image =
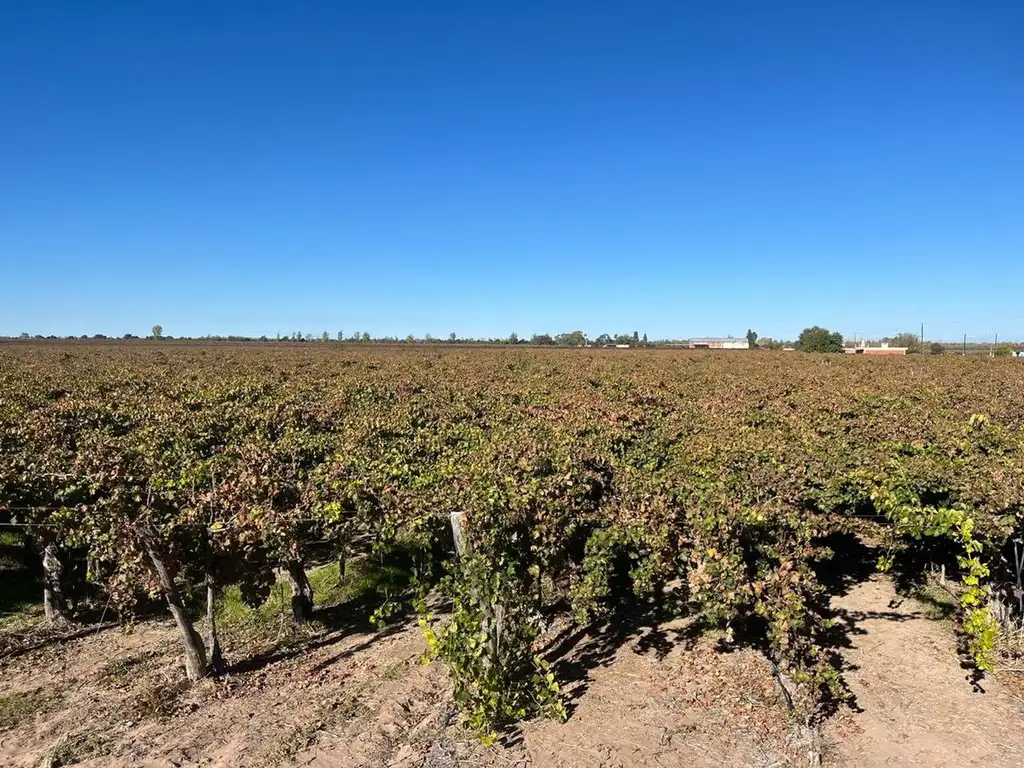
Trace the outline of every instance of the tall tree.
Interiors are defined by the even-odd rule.
[[[905,347],[909,353],[917,353],[921,351],[921,344],[920,337],[916,334],[908,332],[903,332],[898,334],[890,340],[891,346],[900,347]]]
[[[813,326],[802,331],[796,344],[797,350],[808,352],[841,352],[843,348],[843,336],[838,332],[831,332],[827,329],[817,326]]]
[[[752,349],[757,348],[758,335],[753,329],[748,329],[746,336],[749,348]]]
[[[152,335],[154,339],[160,339],[162,336],[163,330],[161,325],[156,324],[152,326]]]

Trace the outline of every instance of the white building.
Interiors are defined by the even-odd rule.
[[[907,354],[909,348],[903,347],[890,347],[888,342],[883,341],[877,346],[872,346],[867,342],[862,342],[852,347],[847,347],[843,349],[846,354],[859,354],[881,356],[898,356]]]
[[[694,338],[689,341],[689,348],[694,349],[749,349],[749,344],[746,338],[737,338],[729,337],[727,338]]]

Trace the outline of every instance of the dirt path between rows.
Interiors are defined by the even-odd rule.
[[[751,647],[722,647],[720,634],[697,631],[686,618],[652,625],[617,622],[585,628],[558,621],[545,637],[544,653],[554,667],[572,716],[566,724],[541,719],[525,723],[508,746],[484,747],[457,723],[447,671],[438,663],[422,666],[423,632],[411,621],[377,631],[362,622],[291,638],[294,644],[255,655],[228,648],[235,665],[226,677],[189,686],[182,680],[179,640],[170,622],[142,622],[129,633],[114,628],[0,661],[0,693],[46,691],[36,711],[0,733],[0,766],[38,768],[50,754],[86,768],[282,767],[345,768],[647,768],[652,766],[699,768],[796,768],[806,765],[807,748],[795,735],[764,655]],[[842,709],[825,727],[824,767],[925,766],[1024,767],[1024,703],[995,680],[982,681],[986,693],[975,693],[959,661],[950,624],[932,619],[927,606],[897,596],[888,578],[875,576],[863,582],[838,584],[833,601],[847,680],[861,710]]]
[[[845,766],[984,766],[991,768],[1024,766],[1024,704],[990,677],[980,683],[985,693],[975,692],[957,656],[956,641],[947,624],[928,617],[925,607],[914,600],[898,597],[889,578],[877,575],[832,600],[832,608],[846,628],[849,646],[840,649],[848,667],[844,674],[862,712],[843,712],[827,728],[835,749],[830,763]]]

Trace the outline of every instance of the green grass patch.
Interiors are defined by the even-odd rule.
[[[47,754],[43,761],[43,765],[53,768],[74,765],[87,759],[103,757],[110,753],[110,736],[103,733],[85,732],[68,735],[62,738]]]
[[[0,527],[0,548],[21,548],[24,538],[23,534],[14,529],[5,527]],[[0,565],[2,565],[2,559],[0,559]]]
[[[112,660],[101,666],[96,675],[98,681],[109,684],[123,684],[131,682],[139,675],[152,669],[158,663],[158,655],[151,651],[119,659]]]
[[[0,527],[0,583],[4,584],[0,592],[0,631],[19,631],[32,625],[43,617],[42,594],[43,588],[41,574],[38,569],[31,568],[25,561],[26,551],[24,535],[19,531]]]
[[[406,597],[411,581],[411,569],[405,557],[393,557],[383,562],[374,556],[361,556],[348,560],[344,579],[339,579],[339,566],[336,562],[308,569],[307,575],[314,592],[315,615],[312,622],[298,630],[292,625],[291,591],[286,579],[282,577],[272,588],[268,601],[254,610],[245,605],[238,586],[230,586],[223,590],[218,605],[218,629],[225,645],[272,644],[279,648],[302,644],[308,636],[329,631],[334,617],[330,609],[336,606],[350,604],[368,618],[374,610],[389,601],[400,601]]]
[[[937,584],[931,583],[926,583],[911,590],[910,596],[923,605],[927,617],[934,620],[946,620],[952,618],[959,609],[958,601],[947,591]]]
[[[21,722],[35,713],[45,711],[50,701],[40,689],[33,690],[0,694],[0,730],[14,728]]]

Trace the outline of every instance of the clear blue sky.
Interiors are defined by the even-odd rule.
[[[653,337],[742,334],[751,326],[763,335],[792,338],[807,324],[878,336],[925,323],[928,337],[1024,336],[1024,3],[991,1],[595,2],[97,2],[30,0],[0,7],[0,333],[145,333],[157,322],[170,334],[369,331],[376,334],[499,335],[582,329],[589,334],[638,330]]]

